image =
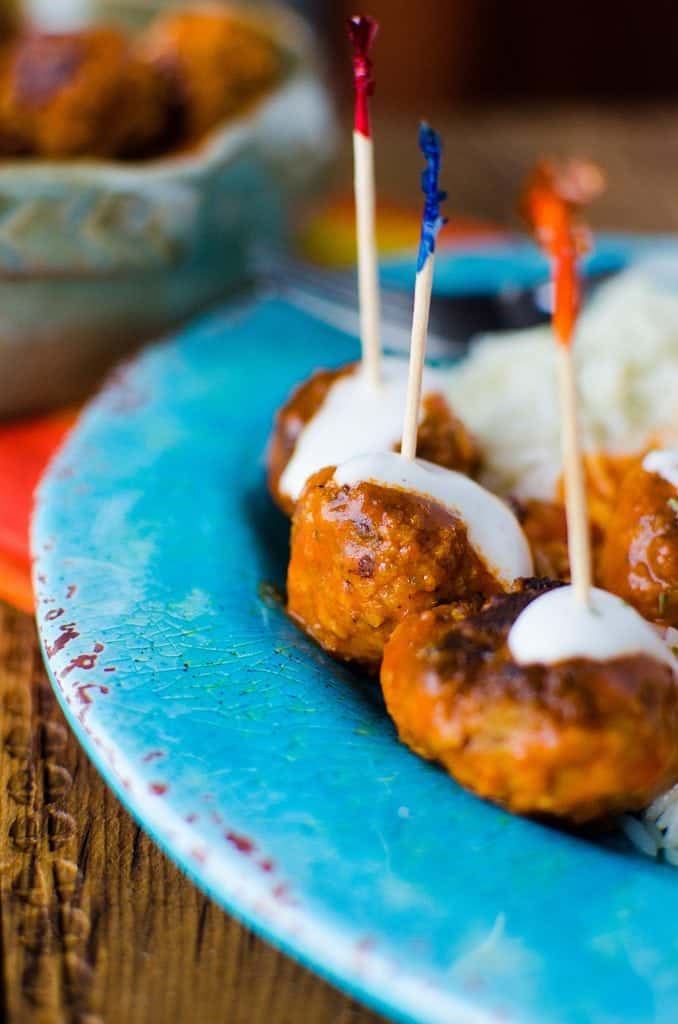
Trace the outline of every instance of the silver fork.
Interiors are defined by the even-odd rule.
[[[357,283],[354,271],[338,270],[318,267],[301,261],[289,260],[277,268],[273,276],[275,284],[290,302],[313,315],[348,333],[360,335],[360,328]],[[412,298],[406,291],[382,287],[380,291],[381,339],[385,351],[404,353],[409,352],[412,311]],[[443,336],[431,326],[428,338],[428,356],[434,360],[453,359],[462,354],[466,346],[460,341]]]
[[[467,351],[475,336],[491,331],[519,329],[546,322],[549,318],[551,293],[547,283],[543,282],[533,287],[506,289],[496,294],[432,296],[427,355],[434,360],[456,359]],[[257,260],[257,271],[290,301],[311,314],[347,332],[360,335],[357,285],[354,271],[328,269],[293,259],[271,259],[269,253],[265,260]],[[412,309],[412,295],[405,290],[389,287],[381,287],[381,329],[382,343],[386,351],[405,352],[409,350]],[[589,276],[585,286],[587,292],[610,274]]]

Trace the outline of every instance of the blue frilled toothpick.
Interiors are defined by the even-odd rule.
[[[419,134],[419,146],[427,162],[427,167],[422,173],[422,187],[425,197],[415,285],[408,385],[401,453],[406,458],[414,460],[416,453],[423,373],[425,357],[433,279],[436,238],[445,221],[440,212],[440,203],[446,199],[446,193],[439,189],[439,176],[442,146],[439,135],[426,124],[422,123]]]

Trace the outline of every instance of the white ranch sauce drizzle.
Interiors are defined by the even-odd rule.
[[[643,461],[642,466],[646,472],[658,475],[671,484],[678,488],[678,448],[662,450],[653,450],[646,455]]]
[[[384,357],[381,363],[381,384],[376,392],[360,364],[353,373],[339,378],[330,388],[323,403],[301,433],[291,457],[280,478],[280,492],[296,502],[309,476],[325,467],[338,465],[355,456],[375,451],[392,449],[401,440],[407,386],[408,362],[404,358]],[[446,372],[426,367],[423,378],[423,394],[446,391],[448,379]]]
[[[411,491],[439,502],[464,522],[469,540],[488,568],[507,584],[518,578],[532,575],[533,568],[529,545],[517,520],[507,505],[498,498],[466,476],[420,459],[411,461],[394,452],[383,452],[356,457],[338,466],[333,476],[337,484],[351,486],[364,482]]]
[[[642,654],[668,664],[677,672],[678,663],[668,647],[645,619],[629,605],[611,593],[595,588],[590,591],[590,606],[586,607],[575,595],[573,587],[565,586],[541,595],[528,605],[515,621],[508,635],[508,647],[515,662],[522,665],[539,664],[550,665],[578,658],[602,661],[624,656]]]

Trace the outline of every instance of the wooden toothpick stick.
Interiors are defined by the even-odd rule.
[[[356,213],[359,299],[361,332],[362,360],[369,380],[376,388],[380,379],[381,346],[380,337],[380,309],[377,248],[374,155],[370,123],[368,98],[373,92],[374,85],[371,75],[371,61],[369,56],[379,25],[372,18],[357,15],[348,19],[348,31],[354,50],[353,60],[355,93],[355,112],[353,138],[354,158],[354,186]]]
[[[582,455],[579,423],[576,375],[571,345],[558,340],[556,347],[556,365],[561,425],[561,445],[563,464],[569,557],[572,583],[577,599],[588,605],[590,588],[592,584],[590,536],[584,467]]]
[[[440,204],[447,196],[438,187],[442,144],[439,137],[426,123],[420,126],[419,143],[421,150],[427,161],[427,166],[422,175],[422,189],[426,197],[423,216],[415,286],[408,383],[401,452],[404,457],[411,460],[416,456],[423,372],[425,360],[435,258],[435,244],[438,233],[444,222],[440,214]]]
[[[553,288],[553,306],[552,321],[556,345],[556,367],[558,388],[569,558],[573,589],[578,600],[589,605],[592,582],[590,532],[579,420],[579,407],[573,351],[574,333],[580,305],[579,258],[588,246],[588,234],[577,217],[577,210],[602,190],[604,180],[598,168],[586,162],[572,161],[562,165],[543,162],[539,164],[528,185],[524,201],[525,212],[534,228],[538,241],[549,257]]]

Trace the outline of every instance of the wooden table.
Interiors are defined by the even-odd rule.
[[[0,944],[3,968],[0,984],[0,1020],[9,1024],[29,1021],[38,1024],[325,1024],[368,1024],[378,1019],[264,943],[219,910],[181,874],[143,833],[108,790],[70,732],[45,676],[31,618],[0,603]]]
[[[0,943],[3,967],[0,986],[0,1019],[11,1024],[27,1021],[37,1024],[222,1024],[374,1024],[378,1019],[272,949],[217,909],[156,849],[107,790],[70,733],[47,683],[31,619],[0,604]],[[586,153],[600,159],[610,170],[610,191],[597,207],[599,226],[678,230],[678,112],[665,110],[627,112],[568,109],[558,112],[488,112],[437,119],[448,145],[444,181],[451,194],[451,208],[502,221],[510,214],[517,186],[535,154],[552,151]],[[412,143],[415,120],[408,118],[380,125],[379,174],[381,188],[390,195],[411,198],[421,163]],[[347,153],[339,161],[338,178],[346,183],[351,170]]]

